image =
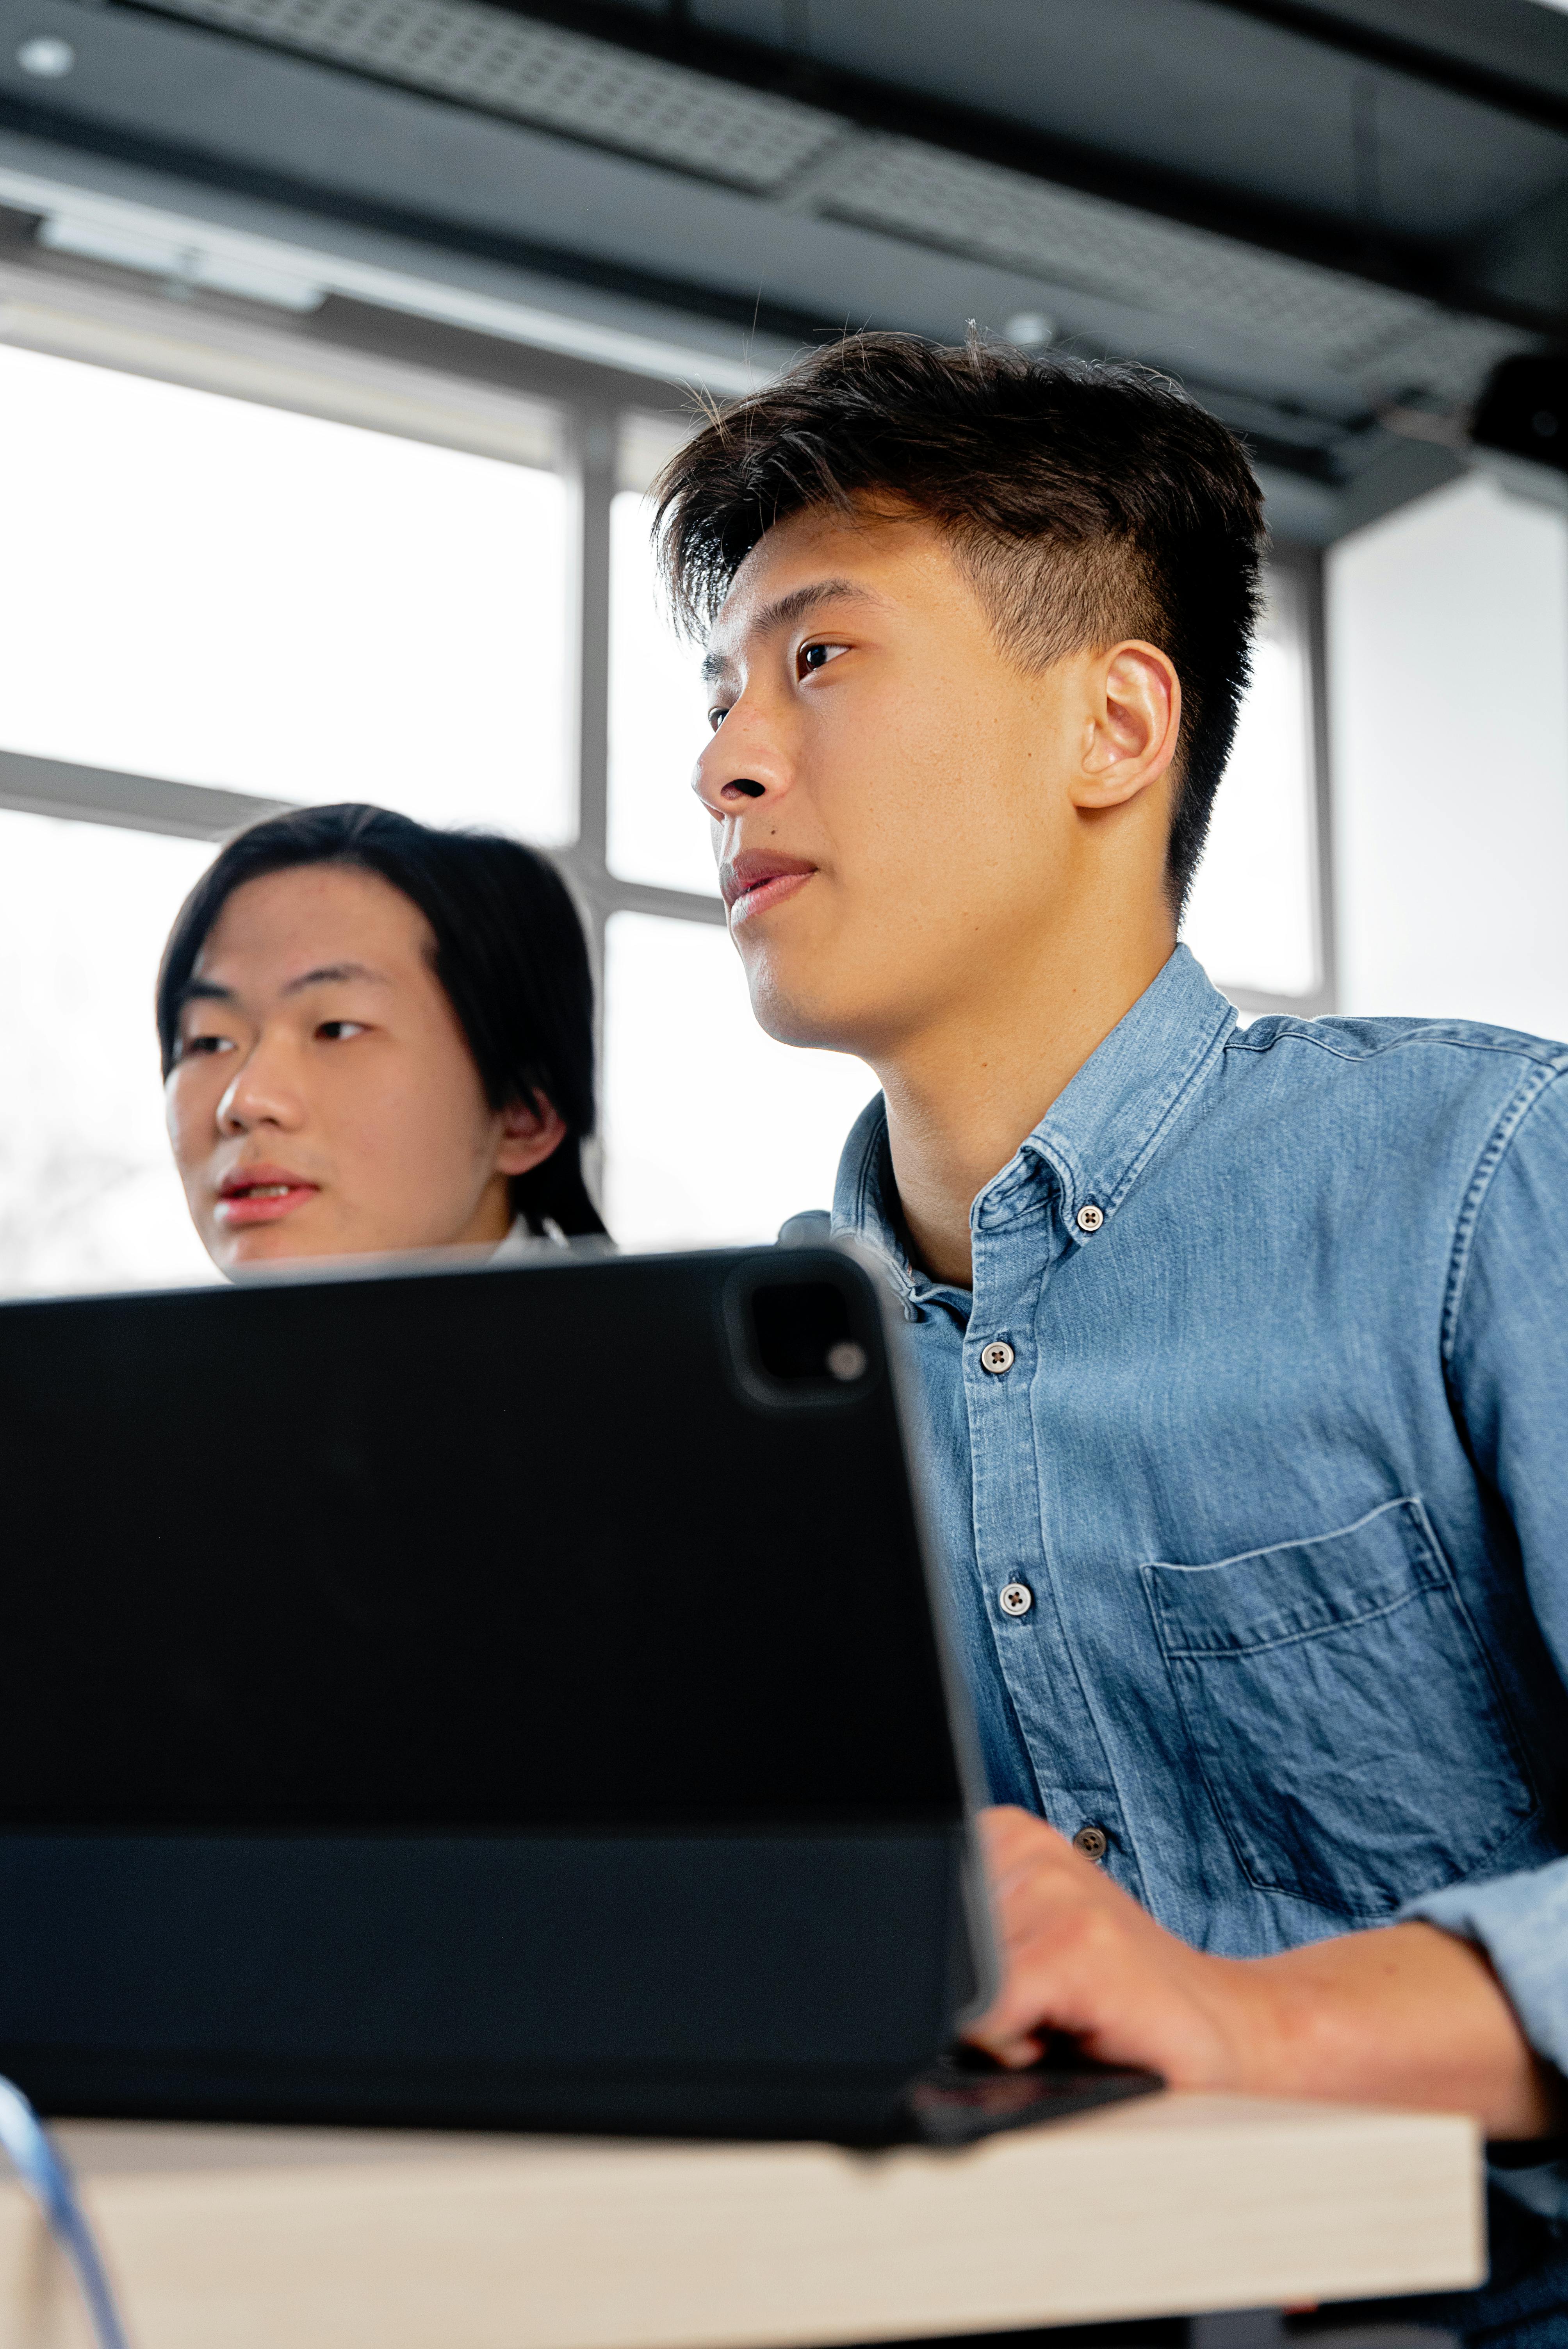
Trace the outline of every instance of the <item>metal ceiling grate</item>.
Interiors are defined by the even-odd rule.
[[[1014,171],[951,156],[916,141],[868,136],[816,177],[811,210],[1001,265],[1159,316],[1193,315],[1242,338],[1308,355],[1321,368],[1385,393],[1417,384],[1447,399],[1466,398],[1494,358],[1521,347],[1519,335],[1480,320],[1453,316],[1421,299],[1030,178]]]
[[[861,131],[836,115],[466,0],[143,0],[158,9],[760,195],[772,196],[793,212],[830,218],[1032,277],[1045,295],[1076,291],[1118,305],[1150,322],[1138,345],[1159,355],[1161,318],[1202,324],[1352,384],[1375,403],[1422,394],[1449,407],[1471,398],[1491,366],[1532,338],[1395,290],[908,139]]]
[[[524,20],[469,0],[156,0],[161,10],[377,75],[383,78],[763,193],[799,172],[841,128],[835,117],[790,100],[748,92],[716,78],[634,56],[603,42]]]

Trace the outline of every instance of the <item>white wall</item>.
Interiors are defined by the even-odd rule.
[[[1311,995],[1320,984],[1318,924],[1315,883],[1315,768],[1313,738],[1311,654],[1305,581],[1297,571],[1271,566],[1264,616],[1253,647],[1252,684],[1245,698],[1199,870],[1182,922],[1183,936],[1220,988],[1289,998]]]
[[[1331,751],[1335,788],[1341,1009],[1464,1016],[1568,1038],[1568,517],[1515,497],[1474,474],[1340,542],[1329,554],[1326,576]]]

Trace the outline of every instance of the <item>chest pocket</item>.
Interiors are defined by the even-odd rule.
[[[1532,1816],[1536,1805],[1502,1702],[1470,1619],[1418,1498],[1399,1498],[1341,1531],[1193,1568],[1153,1563],[1141,1569],[1166,1664],[1212,1801],[1245,1875],[1258,1889],[1290,1893],[1347,1916],[1384,1917],[1417,1894],[1482,1870]]]

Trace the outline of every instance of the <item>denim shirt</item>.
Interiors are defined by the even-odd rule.
[[[929,1428],[931,1508],[993,1800],[1024,1805],[1085,1845],[1167,1927],[1205,1951],[1255,1956],[1400,1918],[1425,1918],[1486,1948],[1534,2047],[1568,2070],[1568,1048],[1469,1022],[1263,1017],[1246,1028],[1181,947],[972,1206],[973,1293],[913,1272],[900,1238],[881,1098],[857,1122],[841,1160],[832,1223],[882,1252],[905,1307]]]

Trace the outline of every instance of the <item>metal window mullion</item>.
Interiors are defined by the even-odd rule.
[[[259,794],[104,769],[0,749],[0,810],[219,843],[247,824],[286,809],[292,802]]]
[[[577,889],[587,929],[595,1007],[595,1062],[603,1068],[605,1038],[604,951],[606,921],[613,905],[607,887],[609,689],[610,686],[610,517],[615,488],[616,415],[611,407],[587,401],[573,410],[569,420],[568,463],[576,493],[575,573],[567,588],[574,623],[572,647],[577,807],[576,837],[559,859]],[[598,1137],[583,1152],[587,1179],[596,1197],[602,1195],[604,1155]]]
[[[576,643],[575,647],[578,821],[573,860],[585,881],[605,874],[608,831],[608,773],[611,504],[615,492],[616,419],[613,410],[594,405],[576,410],[571,438],[578,500],[577,554],[575,588]]]

